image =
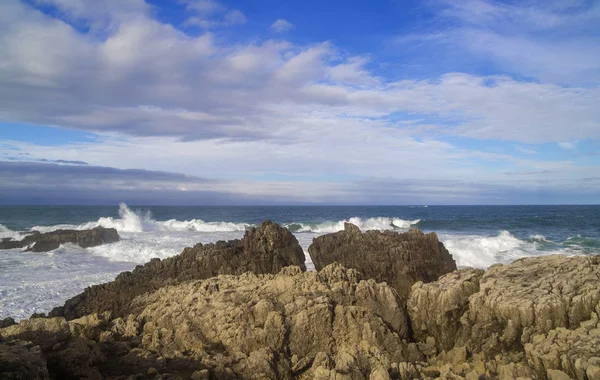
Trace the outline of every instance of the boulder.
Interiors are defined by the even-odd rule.
[[[9,238],[2,239],[0,243],[0,249],[11,249],[28,247],[25,251],[38,252],[46,252],[56,249],[62,244],[70,243],[78,245],[83,248],[86,248],[116,242],[120,240],[118,233],[114,228],[95,227],[89,230],[58,230],[46,233],[42,233],[35,231],[25,237],[21,240],[13,240]]]
[[[136,267],[132,272],[122,272],[113,282],[89,287],[82,293],[67,301],[63,307],[55,308],[49,316],[63,316],[70,320],[95,312],[111,311],[115,317],[125,316],[131,312],[130,303],[133,298],[139,295],[157,290],[163,286],[177,284],[191,280],[205,279],[222,274],[239,274],[250,271],[257,274],[270,273],[278,273],[283,267],[294,265],[306,270],[304,253],[296,238],[286,229],[269,221],[264,221],[260,227],[247,230],[243,238],[226,242],[222,241],[210,244],[199,244],[190,248],[185,248],[181,254],[164,260],[154,259],[145,265]]]
[[[384,281],[394,288],[404,300],[408,297],[412,284],[418,281],[427,282],[435,281],[442,275],[457,269],[454,261],[435,233],[425,234],[419,230],[414,229],[404,233],[399,233],[391,231],[373,231],[361,232],[357,226],[345,222],[345,230],[314,238],[313,242],[309,248],[309,253],[316,269],[320,270],[333,262],[337,262],[348,268],[356,269],[366,277],[380,282]]]

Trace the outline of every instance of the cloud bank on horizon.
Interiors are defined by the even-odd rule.
[[[174,0],[3,0],[0,7],[0,203],[113,203],[123,200],[134,203],[165,204],[453,204],[600,203],[600,48],[600,1],[509,1],[475,0],[385,1],[313,2]]]

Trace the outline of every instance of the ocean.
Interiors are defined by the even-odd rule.
[[[235,207],[205,206],[181,207],[159,206],[138,206],[132,207],[122,204],[118,206],[31,206],[0,207],[0,238],[7,237],[19,238],[22,234],[32,230],[46,232],[58,229],[87,229],[99,226],[116,228],[123,240],[117,243],[84,249],[68,244],[48,253],[34,253],[11,250],[0,251],[0,319],[8,317],[23,319],[36,312],[47,312],[83,290],[87,286],[113,280],[119,272],[129,270],[154,258],[166,258],[180,253],[183,248],[200,242],[204,243],[241,238],[248,227],[257,225],[267,218],[286,226],[298,239],[305,251],[309,270],[315,270],[307,251],[313,237],[343,229],[344,222],[348,221],[357,225],[363,230],[371,229],[404,231],[410,228],[418,228],[426,232],[436,231],[460,267],[486,268],[496,263],[507,263],[523,257],[553,254],[580,255],[600,255],[600,206],[300,206],[296,207],[270,206]]]

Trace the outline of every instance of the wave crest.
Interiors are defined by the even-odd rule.
[[[101,217],[97,221],[76,225],[35,226],[31,229],[43,232],[50,232],[59,229],[66,229],[85,230],[94,228],[99,226],[107,228],[115,228],[118,232],[131,233],[136,233],[160,231],[173,231],[180,232],[184,231],[207,232],[229,232],[244,231],[249,225],[241,223],[221,222],[206,222],[200,219],[195,219],[187,221],[179,221],[175,219],[164,221],[157,221],[152,218],[152,214],[148,211],[144,212],[131,210],[124,202],[119,205],[119,218],[107,217]]]
[[[18,232],[10,229],[2,224],[0,224],[0,239],[8,238],[12,238],[14,240],[22,240],[24,236],[25,235],[22,235]]]
[[[285,225],[291,232],[302,232],[325,233],[329,233],[344,230],[344,223],[351,223],[357,226],[362,230],[385,230],[408,229],[422,221],[420,219],[412,220],[405,220],[397,218],[389,218],[385,217],[369,218],[364,220],[358,217],[353,217],[351,218],[333,222],[326,222],[314,224],[306,223],[292,223]]]

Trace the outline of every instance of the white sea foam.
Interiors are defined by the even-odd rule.
[[[121,203],[119,207],[119,218],[107,217],[99,218],[97,221],[85,223],[78,225],[68,225],[68,224],[49,226],[36,226],[31,229],[43,232],[50,232],[59,229],[67,229],[84,230],[94,228],[100,226],[107,228],[114,228],[120,233],[137,233],[162,231],[166,232],[173,231],[220,232],[227,232],[244,231],[249,226],[242,223],[220,222],[206,222],[200,219],[195,219],[187,221],[181,221],[173,219],[165,221],[157,221],[153,219],[150,212],[132,211],[126,204]]]
[[[334,222],[325,222],[317,224],[312,224],[298,223],[299,227],[298,232],[330,233],[344,230],[344,223],[351,223],[357,226],[362,230],[383,230],[408,229],[420,222],[420,219],[412,220],[405,220],[397,218],[391,218],[381,217],[364,219],[364,220],[358,217],[353,217],[351,218]]]
[[[531,241],[540,242],[546,242],[548,241],[545,236],[544,236],[540,234],[534,234],[536,235],[531,235],[530,238]]]
[[[496,236],[464,235],[441,235],[440,238],[445,246],[455,259],[459,267],[467,267],[486,268],[497,263],[508,263],[523,257],[540,255],[548,252],[542,252],[537,250],[535,242],[528,242],[518,239],[507,231],[502,231]],[[554,253],[564,253],[561,251],[551,252]]]
[[[12,238],[14,240],[22,240],[22,238],[26,235],[22,235],[18,232],[11,230],[5,226],[1,224],[0,225],[0,239],[8,238]]]

